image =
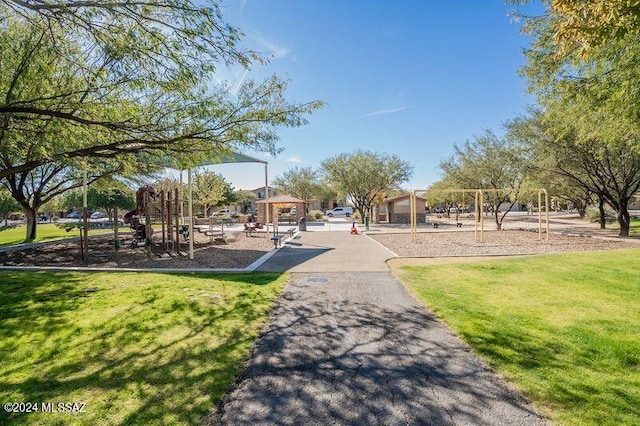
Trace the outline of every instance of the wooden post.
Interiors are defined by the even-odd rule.
[[[151,247],[152,243],[152,238],[151,231],[152,233],[151,222],[151,218],[149,210],[149,193],[145,191],[144,195],[144,199],[145,225],[145,245],[147,249],[147,253],[148,257],[151,257],[152,253]]]
[[[162,247],[163,251],[168,251],[167,246],[167,244],[165,236],[166,227],[165,226],[165,191],[160,191],[160,214],[161,218],[162,238]]]
[[[174,203],[175,225],[175,238],[176,236],[175,250],[178,255],[180,252],[180,226],[181,222],[180,215],[182,214],[181,210],[182,206],[182,202],[179,199],[179,192],[177,188],[174,191],[175,196],[174,199]],[[178,203],[180,203],[180,210],[178,204]]]
[[[119,234],[118,213],[118,206],[114,207],[113,219],[114,241],[114,248],[116,253],[118,252],[120,247]]]
[[[171,246],[171,250],[175,249],[175,245],[173,239],[173,235],[172,228],[173,224],[172,213],[172,192],[170,189],[167,193],[166,202],[167,203],[166,208],[167,235],[167,251],[170,251],[168,246]]]

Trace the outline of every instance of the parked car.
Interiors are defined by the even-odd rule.
[[[99,211],[95,211],[97,212],[93,212],[90,216],[91,219],[99,219],[106,218],[107,216],[107,214],[103,212]]]
[[[229,209],[221,209],[221,210],[213,212],[210,216],[212,217],[226,215],[230,214],[230,213]]]
[[[324,214],[330,217],[338,217],[343,216],[350,217],[353,213],[353,208],[351,207],[337,207],[329,211],[328,209]]]
[[[81,212],[77,211],[73,211],[66,215],[66,218],[73,219],[79,219],[81,216]]]
[[[434,209],[433,212],[437,214],[442,214],[446,212],[444,207],[439,206]]]

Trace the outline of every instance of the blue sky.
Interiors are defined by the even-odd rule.
[[[453,144],[460,144],[487,128],[501,133],[502,123],[522,113],[534,100],[526,91],[526,82],[517,74],[524,61],[522,50],[528,43],[527,38],[519,33],[520,26],[508,16],[509,6],[502,0],[433,1],[279,0],[227,0],[221,5],[225,19],[246,34],[242,45],[273,57],[267,66],[255,66],[246,73],[242,68],[222,69],[217,77],[234,85],[241,84],[244,78],[260,79],[274,73],[291,81],[287,96],[290,100],[301,102],[319,99],[327,105],[309,117],[309,125],[294,129],[280,129],[280,145],[285,151],[276,158],[268,158],[270,179],[292,167],[319,166],[322,161],[337,154],[363,149],[394,154],[414,165],[413,178],[403,186],[408,189],[425,188],[440,178],[439,162],[453,153]],[[263,167],[256,165],[217,165],[212,169],[223,174],[238,189],[256,188],[264,183]],[[249,153],[264,158],[264,154]]]

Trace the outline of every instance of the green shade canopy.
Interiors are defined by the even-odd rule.
[[[257,163],[266,164],[269,162],[238,152],[231,151],[224,153],[219,153],[203,159],[191,167],[192,168],[216,164],[233,163]],[[164,167],[179,170],[184,170],[189,168],[188,166],[180,167],[175,165],[178,162],[175,157],[166,156],[160,160],[159,164]]]

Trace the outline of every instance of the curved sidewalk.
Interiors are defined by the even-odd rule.
[[[353,236],[342,232],[303,232],[264,264],[260,270],[291,271],[293,278],[278,301],[271,322],[261,337],[244,373],[218,413],[209,418],[226,425],[357,425],[380,424],[388,425],[519,424],[546,424],[523,398],[469,352],[468,347],[432,316],[389,271],[384,261],[394,255],[366,236]]]

